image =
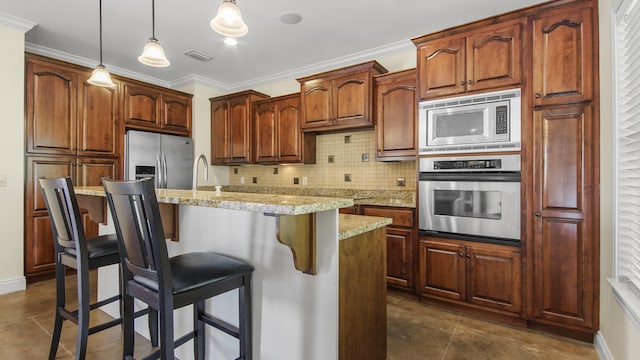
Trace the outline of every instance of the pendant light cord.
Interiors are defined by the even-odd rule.
[[[102,44],[102,0],[99,0],[99,28],[100,48],[100,66],[103,66]]]
[[[156,40],[155,35],[155,0],[152,0],[152,37],[155,41]]]

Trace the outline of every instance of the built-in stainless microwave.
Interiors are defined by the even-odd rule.
[[[520,88],[501,91],[420,102],[419,107],[419,121],[418,126],[419,154],[433,154],[459,152],[503,151],[520,150],[521,136],[521,101]]]

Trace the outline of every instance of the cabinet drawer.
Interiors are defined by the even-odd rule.
[[[363,211],[363,215],[391,218],[393,221],[391,225],[406,227],[413,227],[413,210],[409,209],[385,208],[364,207]]]

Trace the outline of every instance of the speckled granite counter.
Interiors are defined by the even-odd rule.
[[[351,206],[355,203],[352,199],[346,198],[321,197],[271,194],[261,193],[220,192],[200,190],[196,191],[189,190],[157,189],[156,191],[158,202],[171,204],[186,205],[227,209],[260,212],[276,215],[296,215],[312,213]],[[88,187],[75,187],[75,194],[105,197],[104,189],[98,185]]]
[[[378,190],[344,189],[313,188],[303,187],[280,187],[270,186],[248,185],[241,186],[233,185],[221,187],[224,192],[258,193],[262,194],[289,195],[321,197],[349,198],[354,200],[354,203],[358,205],[367,205],[416,208],[415,194],[415,190]],[[200,186],[198,189],[214,191],[214,186]]]
[[[339,240],[345,239],[370,231],[383,227],[392,223],[392,219],[379,217],[356,215],[340,214],[338,222],[339,224]]]

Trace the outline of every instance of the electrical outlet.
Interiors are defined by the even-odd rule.
[[[304,177],[302,177],[302,185],[306,185],[308,184],[308,180],[306,176]]]
[[[273,174],[276,175],[279,173],[278,169],[279,168],[275,167],[273,169]]]
[[[241,176],[240,179],[240,184],[245,184],[245,180],[244,176]]]
[[[345,174],[344,177],[344,181],[347,182],[351,182],[352,178],[351,179],[351,174]]]
[[[363,153],[362,155],[361,153],[361,158],[362,162],[368,162],[369,160],[369,154],[367,153]]]
[[[252,177],[252,182],[253,184],[257,184],[258,180],[258,178],[256,177]]]
[[[346,144],[351,143],[351,135],[348,135],[344,136],[344,143]]]
[[[299,179],[298,177],[294,177],[293,179],[293,183],[294,185],[298,185],[299,183]]]
[[[328,163],[334,163],[335,161],[335,156],[333,155],[328,155]]]
[[[6,175],[2,174],[1,176],[0,174],[0,187],[5,187],[7,186],[6,179]]]
[[[406,186],[406,183],[405,178],[397,178],[396,181],[396,186]]]
[[[238,174],[238,168],[234,168],[233,170],[233,174],[236,175]]]

